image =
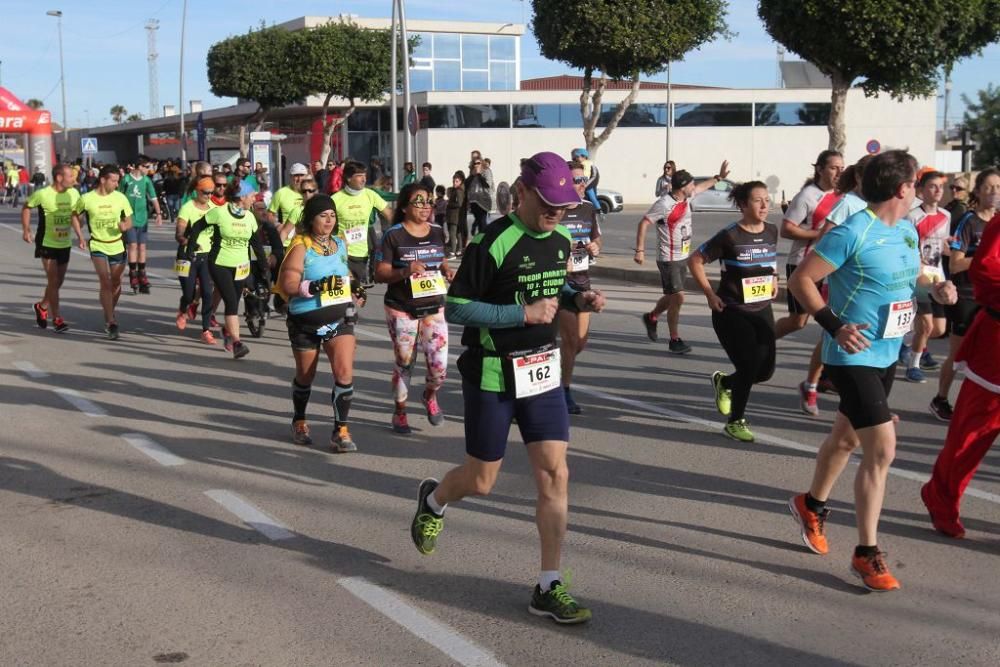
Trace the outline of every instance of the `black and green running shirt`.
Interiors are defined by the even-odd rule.
[[[493,315],[471,318],[477,322],[465,326],[461,343],[468,348],[459,361],[459,368],[464,379],[476,383],[483,391],[502,392],[507,388],[501,359],[510,354],[530,351],[555,344],[558,330],[558,319],[549,324],[524,325],[522,307],[543,298],[560,298],[565,283],[571,246],[570,233],[560,224],[552,232],[536,232],[529,228],[514,214],[493,221],[469,245],[445,301],[449,311],[480,305]],[[490,326],[479,326],[486,321],[491,322]]]

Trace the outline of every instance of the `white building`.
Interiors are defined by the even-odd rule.
[[[421,38],[411,57],[412,104],[417,107],[420,125],[414,141],[414,162],[431,161],[437,181],[446,184],[455,170],[467,170],[470,150],[477,149],[491,159],[496,181],[516,178],[519,159],[545,149],[566,155],[583,143],[578,84],[574,76],[522,82],[519,41],[524,25],[438,21],[409,21],[409,32]],[[670,159],[697,176],[714,175],[723,159],[729,159],[733,180],[764,180],[775,199],[792,196],[811,173],[811,164],[828,143],[826,124],[830,106],[829,88],[729,89],[674,85],[671,91]],[[646,204],[652,200],[654,184],[667,157],[667,91],[664,84],[644,84],[634,107],[595,155],[602,174],[601,186],[622,192],[627,204]],[[861,157],[872,141],[884,148],[906,147],[924,164],[934,163],[936,106],[933,98],[895,101],[886,96],[867,98],[858,88],[849,92],[846,108],[847,162]],[[154,157],[178,157],[178,116],[86,130],[100,140],[102,150],[111,150],[123,161],[141,150]],[[388,101],[358,108],[335,139],[333,157],[351,156],[364,162],[377,155],[387,163],[391,149]],[[318,158],[321,145],[317,140],[321,98],[311,96],[304,105],[272,112],[274,131],[289,136],[282,144],[286,167],[295,161],[310,162]],[[245,103],[204,113],[210,160],[229,159],[239,145],[233,130],[254,108]],[[340,16],[299,18],[281,25],[292,30],[307,29],[328,21],[351,20],[366,28],[389,29],[389,20]],[[186,114],[189,159],[194,145],[194,115]],[[603,104],[613,105],[625,96],[627,90],[607,90]],[[405,112],[398,111],[401,153],[406,134]]]

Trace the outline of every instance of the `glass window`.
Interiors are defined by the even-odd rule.
[[[510,124],[510,107],[506,105],[435,105],[427,108],[427,127],[434,129],[447,128],[508,128]]]
[[[489,86],[491,90],[516,90],[515,71],[515,62],[490,62],[490,79]]]
[[[433,83],[432,70],[428,69],[423,69],[411,68],[410,73],[410,87],[411,91],[428,91],[433,90]]]
[[[461,69],[459,61],[449,61],[435,60],[434,65],[434,90],[441,91],[456,91],[461,90]]]
[[[756,103],[755,108],[755,125],[760,126],[824,126],[828,124],[831,107],[830,103]]]
[[[415,58],[431,58],[433,54],[433,36],[429,33],[410,33],[411,38],[416,36],[418,45],[412,49],[410,55]]]
[[[619,122],[618,127],[666,127],[666,104],[631,104]],[[611,104],[602,105],[602,110],[598,125],[602,127],[606,126],[613,114],[617,105]]]
[[[679,127],[723,127],[750,126],[752,122],[752,103],[708,103],[704,104],[674,104],[674,126]]]
[[[540,104],[536,105],[514,105],[514,126],[525,128],[582,128],[583,124],[578,105],[572,104]]]
[[[490,60],[507,60],[511,61],[515,60],[515,37],[511,36],[490,36],[489,39],[490,55],[489,53]]]
[[[462,75],[462,90],[466,91],[485,90],[489,89],[488,75],[488,71],[475,71],[463,70]]]
[[[451,33],[435,33],[433,37],[434,43],[434,58],[440,58],[459,59],[461,56],[460,43],[460,35]]]
[[[360,108],[355,110],[347,120],[349,131],[378,131],[379,127],[379,118],[380,114],[378,109],[366,109]]]
[[[463,69],[479,69],[486,70],[488,67],[488,44],[486,35],[461,35],[462,53],[462,61]]]

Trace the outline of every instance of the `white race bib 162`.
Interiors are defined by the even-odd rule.
[[[557,348],[543,352],[513,357],[512,361],[515,381],[515,398],[524,398],[537,395],[559,387],[561,382],[560,350]]]

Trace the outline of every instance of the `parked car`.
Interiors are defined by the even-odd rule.
[[[605,214],[622,211],[624,204],[623,196],[619,192],[598,187],[596,191],[598,201],[601,206],[601,211]]]
[[[738,207],[728,198],[736,183],[728,179],[722,179],[711,188],[692,197],[689,204],[693,212],[706,211],[738,211]],[[700,184],[711,177],[695,177],[695,183]]]

